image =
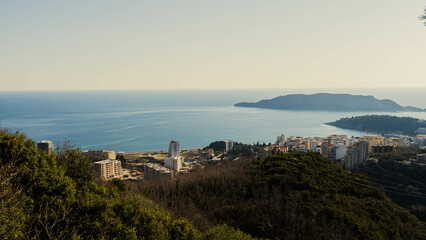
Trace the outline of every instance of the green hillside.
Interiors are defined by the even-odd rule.
[[[183,218],[175,218],[163,211],[159,210],[155,204],[144,196],[127,192],[125,183],[120,180],[114,180],[110,182],[104,182],[96,180],[93,174],[93,166],[89,159],[83,156],[80,150],[66,147],[61,148],[59,156],[47,155],[36,148],[35,143],[19,133],[11,133],[0,129],[0,239],[103,239],[203,239],[207,240],[218,239],[252,239],[249,235],[225,225],[214,226],[204,232],[200,232],[187,220]]]
[[[293,154],[277,155],[258,160],[243,159],[216,166],[211,166],[192,174],[178,178],[176,182],[152,182],[137,190],[143,191],[164,208],[169,210],[176,216],[184,216],[201,229],[208,228],[216,224],[225,223],[259,238],[282,239],[426,239],[426,228],[425,224],[386,197],[382,191],[372,186],[365,177],[353,174],[315,153],[291,153]]]

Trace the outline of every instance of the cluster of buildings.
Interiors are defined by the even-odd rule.
[[[87,151],[83,151],[82,154],[87,157],[92,161],[94,165],[95,173],[98,177],[102,179],[107,180],[114,178],[122,178],[122,172],[121,161],[116,160],[116,154],[114,151],[96,150],[89,150]],[[50,155],[54,152],[54,148],[52,142],[43,140],[44,141],[37,142],[37,148],[45,152]]]
[[[326,158],[331,159],[335,161],[346,169],[353,170],[359,165],[368,160],[370,153],[382,153],[395,151],[396,147],[416,145],[423,146],[426,141],[426,135],[421,135],[414,139],[395,137],[372,136],[354,137],[349,138],[345,135],[334,134],[327,137],[287,137],[283,134],[278,136],[276,142],[265,147],[263,154],[267,155],[271,154],[273,148],[283,152],[295,151],[306,152],[319,152]],[[215,149],[209,149],[199,150],[195,157],[189,158],[190,161],[185,162],[181,152],[179,141],[171,140],[166,158],[165,156],[166,150],[159,154],[164,157],[153,162],[145,163],[131,163],[130,166],[138,165],[143,173],[144,179],[171,179],[177,174],[188,174],[190,169],[201,167],[200,162],[195,160],[221,160],[221,156],[215,156]],[[122,168],[121,161],[116,159],[117,155],[114,151],[96,150],[82,151],[82,154],[92,160],[96,174],[100,179],[109,180],[115,178],[125,179],[128,174],[129,170]],[[41,141],[37,143],[37,147],[50,155],[53,151],[53,144],[49,141]],[[228,140],[221,142],[225,144],[223,149],[225,153],[231,151],[235,145],[233,141]],[[426,162],[426,154],[417,154],[417,161]],[[135,175],[137,179],[141,179]]]
[[[174,175],[178,173],[183,174],[189,173],[189,168],[190,170],[189,164],[185,163],[184,158],[179,154],[181,153],[179,141],[172,140],[169,145],[169,149],[167,157],[164,161],[164,166],[160,164],[156,163],[148,163],[144,164],[144,179],[172,179]]]
[[[286,138],[283,134],[279,136],[278,135],[276,143],[268,150],[275,148],[285,152],[291,151],[310,152],[320,152],[325,157],[334,160],[347,169],[352,170],[367,160],[369,156],[369,153],[377,153],[392,152],[399,146],[411,146],[413,142],[408,139],[393,137],[374,136],[354,137],[349,138],[345,135],[340,135],[334,134],[325,138],[321,137],[293,137]]]

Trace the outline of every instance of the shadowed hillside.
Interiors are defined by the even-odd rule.
[[[172,182],[149,182],[138,191],[143,191],[164,208],[170,210],[175,216],[185,216],[202,229],[222,222],[260,238],[283,239],[424,239],[426,235],[425,224],[386,197],[382,191],[372,186],[365,177],[348,172],[332,162],[315,153],[293,153],[254,160],[248,159],[234,161],[218,166],[211,166],[190,175],[183,176]]]

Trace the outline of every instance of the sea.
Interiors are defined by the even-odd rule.
[[[19,131],[35,141],[50,140],[57,146],[69,140],[74,146],[83,150],[96,149],[108,149],[120,152],[154,151],[168,149],[170,140],[178,140],[184,149],[205,147],[214,141],[231,140],[248,144],[276,142],[277,135],[311,137],[317,136],[324,137],[333,134],[345,134],[349,136],[363,136],[365,132],[337,128],[324,124],[341,118],[371,114],[377,114],[413,117],[426,120],[426,112],[404,112],[397,113],[375,112],[339,112],[317,111],[291,111],[233,107],[236,102],[254,102],[283,95],[299,93],[307,94],[318,93],[343,93],[365,95],[371,95],[379,99],[391,99],[404,106],[411,106],[426,108],[426,88],[378,89],[278,89],[214,89],[168,90],[116,90],[82,91],[14,91],[0,92],[0,127],[15,131]]]

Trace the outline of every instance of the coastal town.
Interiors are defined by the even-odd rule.
[[[290,152],[318,152],[324,157],[334,161],[346,170],[354,171],[359,166],[368,161],[377,161],[369,155],[373,153],[386,153],[395,151],[399,147],[409,147],[416,146],[424,149],[426,145],[426,135],[420,133],[415,137],[396,135],[370,135],[371,131],[367,131],[367,135],[360,137],[349,137],[345,135],[334,134],[327,137],[287,137],[283,134],[277,137],[274,143],[262,144],[258,143],[249,145],[239,143],[229,140],[213,142],[205,148],[191,149],[181,149],[179,141],[174,140],[170,142],[168,150],[138,152],[116,152],[112,150],[86,150],[81,153],[92,161],[97,176],[104,180],[110,180],[116,178],[124,180],[139,181],[157,179],[172,179],[178,175],[189,174],[208,165],[220,164],[226,160],[237,160],[241,157],[253,157],[262,156],[266,157],[279,152],[285,153]],[[418,164],[423,165],[426,160],[426,154],[420,152],[416,158],[408,161],[401,162],[401,164]],[[37,147],[49,154],[53,152],[53,145],[51,141],[42,141],[37,143]]]

